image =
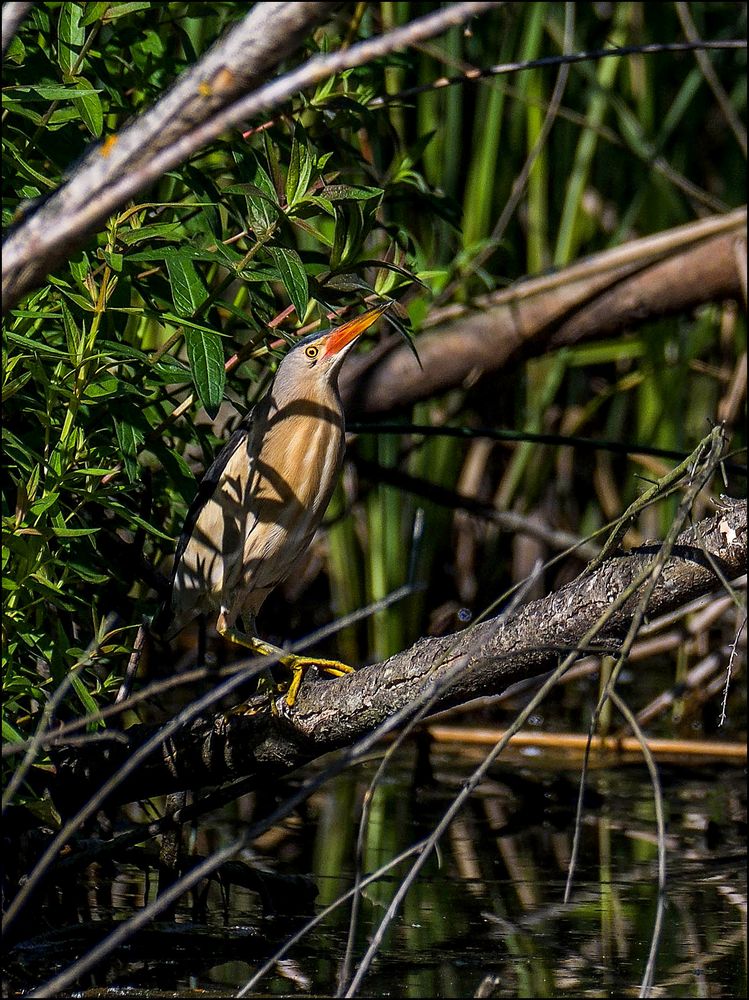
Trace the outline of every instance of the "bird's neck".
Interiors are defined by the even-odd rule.
[[[269,405],[269,417],[271,421],[282,420],[295,420],[322,421],[343,430],[343,409],[337,386],[322,384],[310,388],[309,392],[304,395],[286,393],[273,387],[270,394]]]

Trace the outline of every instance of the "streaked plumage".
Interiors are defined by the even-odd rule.
[[[361,334],[386,310],[389,301],[332,330],[308,337],[296,344],[281,362],[269,392],[240,425],[206,473],[187,516],[174,561],[171,594],[155,626],[169,639],[200,614],[217,615],[217,629],[235,639],[237,620],[254,631],[254,619],[269,592],[284,580],[309,544],[325,512],[337,480],[345,450],[344,418],[338,387],[338,373],[343,359]]]

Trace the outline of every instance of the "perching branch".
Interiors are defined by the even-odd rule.
[[[408,650],[335,681],[306,680],[291,714],[273,714],[269,706],[255,715],[197,719],[177,733],[120,786],[115,797],[122,801],[185,788],[198,789],[252,775],[259,785],[326,753],[349,745],[433,692],[437,710],[484,695],[499,693],[515,682],[545,673],[557,665],[559,657],[577,648],[602,615],[610,615],[595,641],[602,649],[616,649],[627,631],[638,602],[639,585],[627,593],[646,571],[660,547],[656,542],[612,557],[591,573],[583,573],[560,590],[526,605],[503,621],[502,616],[476,624],[457,635],[421,639]],[[648,615],[664,614],[740,575],[745,569],[747,550],[746,501],[723,500],[716,513],[681,533],[657,583],[648,608]],[[93,791],[156,730],[143,725],[126,731],[127,744],[115,744],[106,753],[77,746],[71,752],[59,751],[55,792],[58,800],[74,789],[77,802]]]

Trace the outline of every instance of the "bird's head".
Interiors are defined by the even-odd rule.
[[[393,303],[388,300],[337,327],[312,334],[297,342],[284,358],[278,369],[274,383],[276,390],[289,385],[322,383],[335,384],[338,372],[345,357],[359,338]]]

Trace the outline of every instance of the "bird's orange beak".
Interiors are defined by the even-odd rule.
[[[329,332],[326,347],[325,356],[338,353],[351,343],[368,328],[391,306],[392,302],[388,301],[369,310]]]

